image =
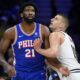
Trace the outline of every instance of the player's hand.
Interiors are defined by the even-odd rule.
[[[68,68],[66,67],[61,67],[59,70],[62,75],[65,76],[69,76],[70,72]]]
[[[14,59],[12,57],[8,59],[8,63],[13,66],[13,61]]]
[[[5,69],[7,74],[8,74],[9,77],[16,76],[16,72],[14,67],[8,64],[7,64]]]
[[[39,39],[35,39],[33,45],[35,50],[39,50],[37,49],[41,48],[42,41],[38,38]]]

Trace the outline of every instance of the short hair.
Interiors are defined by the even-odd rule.
[[[64,19],[65,24],[66,22],[66,27],[70,26],[69,25],[69,20],[67,16],[63,14],[57,14],[63,17]]]
[[[20,8],[19,14],[21,14],[25,8],[25,7],[30,6],[34,7],[35,11],[36,14],[38,10],[35,3],[29,2],[27,3],[23,3]]]

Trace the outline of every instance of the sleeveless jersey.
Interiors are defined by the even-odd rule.
[[[14,59],[15,57],[14,61],[15,59],[15,69],[21,71],[25,71],[29,72],[33,71],[42,70],[43,69],[44,71],[45,63],[44,57],[35,51],[33,45],[34,40],[38,38],[41,38],[41,27],[39,23],[35,23],[35,28],[31,34],[28,34],[23,31],[20,24],[16,25],[15,27],[16,31],[16,35],[14,43],[12,45],[13,50],[14,54]],[[44,46],[42,43],[42,48]]]
[[[57,58],[58,58],[58,59],[63,65],[64,66],[68,67],[68,69],[72,71],[75,70],[79,70],[80,72],[80,65],[77,60],[76,55],[75,46],[73,41],[70,36],[66,33],[62,32],[64,35],[64,41],[61,45],[59,49],[59,54]]]

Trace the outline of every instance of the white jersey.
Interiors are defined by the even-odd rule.
[[[58,54],[57,59],[61,62],[63,66],[68,67],[68,68],[70,71],[70,72],[69,76],[66,77],[61,74],[57,69],[55,69],[57,72],[59,76],[60,80],[80,80],[80,65],[77,60],[75,46],[73,40],[71,38],[67,33],[62,32],[60,32],[64,34],[64,41],[61,45],[59,49],[59,56]],[[50,75],[49,80],[53,80],[52,73],[51,76]]]
[[[59,50],[59,54],[57,58],[58,58],[58,59],[63,65],[64,66],[68,67],[68,69],[72,71],[72,72],[78,70],[80,71],[80,65],[77,60],[76,55],[75,46],[70,36],[67,34],[63,32],[62,32],[64,35],[64,41],[61,45]]]

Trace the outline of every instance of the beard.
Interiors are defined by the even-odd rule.
[[[32,24],[35,20],[35,18],[30,19],[26,17],[23,17],[24,21],[29,24]]]

